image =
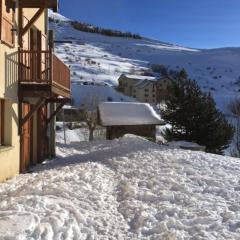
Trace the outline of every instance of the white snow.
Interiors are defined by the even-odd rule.
[[[162,64],[170,69],[177,70],[185,68],[192,79],[195,79],[204,91],[212,93],[217,103],[218,108],[226,113],[229,102],[239,96],[240,84],[237,82],[240,76],[240,48],[228,48],[204,50],[198,49],[193,49],[159,41],[145,38],[140,40],[114,37],[109,37],[97,34],[83,32],[73,29],[70,23],[63,21],[59,23],[51,23],[49,27],[55,30],[57,40],[69,40],[73,43],[60,43],[56,44],[56,53],[65,63],[71,66],[71,78],[73,82],[83,82],[104,83],[114,86],[118,85],[118,79],[122,74],[137,75],[141,74],[152,64]],[[99,93],[103,96],[105,89],[99,87]],[[77,86],[72,85],[72,91]],[[75,94],[76,101],[82,101],[83,99],[78,100]],[[113,88],[113,94],[117,92]]]
[[[32,173],[21,175],[12,180],[0,185],[0,239],[22,240],[29,239],[44,239],[51,240],[70,239],[85,240],[94,239],[155,240],[164,240],[207,239],[211,240],[232,239],[238,240],[240,235],[240,163],[238,159],[197,152],[188,151],[157,145],[135,136],[127,136],[119,140],[67,145],[59,144],[58,149],[58,158],[51,162],[47,162],[32,169]]]
[[[150,104],[142,103],[119,102],[104,102],[99,105],[99,111],[101,123],[104,126],[122,126],[126,125],[130,126],[139,125],[163,125],[164,123],[163,121]]]
[[[83,103],[87,105],[89,105],[89,101],[94,100],[98,103],[110,101],[114,101],[121,102],[121,101],[126,102],[133,102],[137,101],[134,98],[128,97],[118,92],[113,88],[108,86],[94,86],[84,85],[72,84],[72,95],[74,99],[74,106],[78,107],[79,108]]]
[[[146,76],[136,75],[124,74],[124,76],[130,79],[137,80],[141,80],[156,81],[157,80],[156,77]]]
[[[64,135],[64,129],[63,122],[57,122],[56,125],[58,126],[58,130],[56,132],[56,141],[59,143],[64,144],[66,140],[66,144],[78,143],[87,142],[89,139],[89,131],[86,123],[83,122],[79,123],[79,122],[76,124],[81,125],[79,128],[71,129],[68,128],[67,124],[65,124],[65,138]],[[97,140],[105,140],[106,138],[106,129],[98,126],[95,130],[94,133],[94,139]]]
[[[67,22],[71,21],[71,20],[60,14],[52,11],[50,8],[48,11],[48,17],[53,20],[56,21]]]
[[[204,146],[202,146],[198,144],[193,142],[183,141],[171,141],[173,142],[168,142],[167,145],[171,147],[174,147],[186,149],[192,149],[190,150],[197,149],[204,149]]]

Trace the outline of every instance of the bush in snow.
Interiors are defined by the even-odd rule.
[[[205,146],[208,152],[222,154],[224,149],[228,147],[231,139],[232,139],[234,131],[233,127],[228,123],[225,117],[216,107],[216,105],[211,95],[202,92],[200,88],[195,81],[188,79],[187,74],[184,69],[178,73],[178,74],[175,80],[173,80],[172,84],[168,86],[168,93],[166,101],[166,108],[162,112],[162,116],[166,122],[172,125],[171,129],[166,131],[166,136],[168,139],[192,141]]]

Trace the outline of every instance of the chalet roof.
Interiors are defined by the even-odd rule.
[[[140,103],[118,102],[104,102],[99,105],[99,113],[101,124],[104,126],[125,126],[148,125],[163,125],[164,123],[163,121],[150,104],[144,103]]]
[[[148,85],[152,83],[152,81],[146,80],[141,80],[137,82],[134,84],[135,87],[139,89],[147,87]]]
[[[156,77],[148,76],[136,75],[124,74],[121,76],[124,76],[130,79],[135,80],[146,80],[151,81],[155,81],[158,79]]]

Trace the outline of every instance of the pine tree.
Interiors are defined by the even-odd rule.
[[[200,88],[195,81],[188,79],[187,74],[185,70],[181,70],[168,88],[168,95],[166,101],[166,109],[162,111],[162,118],[168,123],[172,125],[172,129],[165,132],[168,139],[192,141],[205,146],[208,152],[222,154],[224,149],[227,148],[233,136],[234,131],[232,126],[227,121],[225,117],[216,107],[216,105],[211,95],[202,92]]]

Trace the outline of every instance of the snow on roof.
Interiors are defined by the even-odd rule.
[[[48,11],[48,15],[50,19],[51,17],[51,19],[63,22],[67,22],[71,21],[71,20],[62,15],[58,13],[53,12],[50,8]]]
[[[99,105],[99,111],[100,115],[101,123],[104,126],[122,126],[149,125],[160,125],[164,124],[163,120],[160,117],[150,105],[151,104],[143,103],[139,103],[119,102],[104,102]]]
[[[155,77],[149,76],[135,75],[124,74],[122,75],[130,79],[137,80],[144,80],[155,81],[158,79]]]
[[[147,80],[141,80],[135,84],[133,85],[137,88],[144,88],[150,84],[154,84],[153,83]]]

